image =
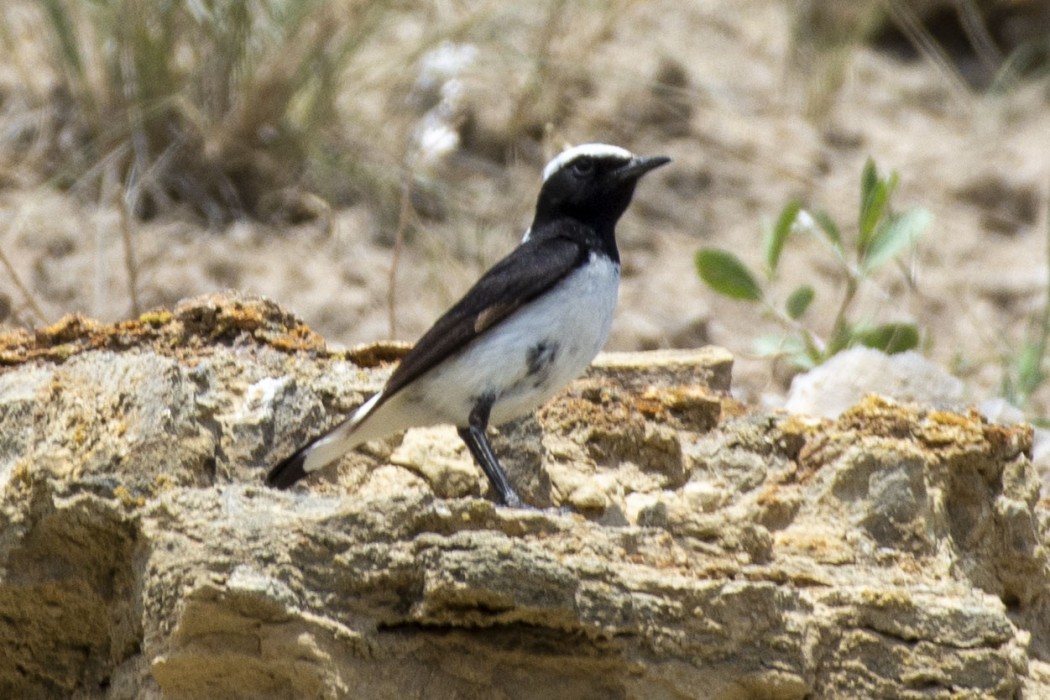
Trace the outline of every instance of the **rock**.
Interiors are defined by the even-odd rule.
[[[913,351],[889,355],[871,348],[855,347],[839,353],[814,369],[794,377],[785,405],[789,412],[814,416],[835,417],[869,393],[907,402],[916,402],[938,406],[961,406],[964,396],[964,384],[936,364]]]
[[[647,352],[610,352],[599,355],[588,372],[590,374],[610,377],[626,387],[631,388],[656,385],[665,387],[682,385],[687,386],[702,385],[718,392],[729,391],[733,359],[732,355],[723,348],[709,346],[697,349],[670,349]]]
[[[504,432],[501,455],[533,442],[520,464],[531,488],[554,505],[575,502],[581,513],[503,508],[475,495],[482,481],[447,428],[372,444],[286,493],[262,486],[266,467],[350,411],[382,382],[402,348],[379,346],[333,353],[291,315],[266,300],[216,295],[112,326],[74,318],[39,333],[0,338],[0,533],[0,696],[104,698],[677,697],[805,697],[990,698],[1041,697],[1050,693],[1050,565],[1047,554],[1048,511],[1031,464],[1029,427],[991,424],[975,412],[962,413],[868,397],[832,420],[748,413],[727,397],[729,357],[722,351],[674,356],[607,357],[538,413]]]
[[[460,497],[479,493],[479,474],[464,444],[459,439],[453,426],[434,426],[409,430],[400,444],[389,457],[390,464],[406,467],[420,474],[438,496],[444,498]]]

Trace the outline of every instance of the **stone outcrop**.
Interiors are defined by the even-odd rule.
[[[446,698],[1033,698],[1050,696],[1050,566],[1047,555],[1048,511],[1029,461],[1030,428],[989,424],[977,416],[867,398],[834,420],[749,412],[728,396],[731,359],[723,350],[608,356],[536,415],[503,429],[497,447],[525,498],[547,510],[510,510],[485,500],[483,478],[449,428],[424,429],[368,446],[289,493],[262,486],[264,469],[349,411],[380,385],[404,347],[384,344],[335,353],[293,316],[266,300],[217,295],[110,327],[73,317],[45,330],[0,338],[0,696],[103,698]]]

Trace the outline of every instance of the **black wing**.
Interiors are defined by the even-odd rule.
[[[384,387],[383,402],[411,382],[443,361],[456,351],[496,325],[516,309],[550,288],[589,257],[589,248],[584,241],[589,237],[579,230],[579,224],[566,224],[560,230],[544,230],[540,236],[532,236],[484,274],[473,287],[426,332],[403,359]]]

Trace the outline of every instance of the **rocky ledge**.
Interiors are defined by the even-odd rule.
[[[337,353],[289,313],[263,299],[216,295],[109,327],[74,316],[42,331],[0,338],[0,696],[102,698],[469,698],[1033,698],[1050,696],[1050,566],[1047,554],[1048,509],[1029,461],[1030,428],[989,424],[978,416],[868,398],[835,420],[749,412],[728,397],[731,357],[722,350],[607,356],[536,416],[504,429],[496,449],[530,502],[572,509],[510,510],[485,500],[485,483],[451,429],[418,430],[375,444],[287,494],[262,487],[264,470],[378,388],[404,346],[378,345]]]

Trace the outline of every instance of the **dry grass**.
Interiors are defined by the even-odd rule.
[[[365,198],[396,214],[401,189],[400,164],[421,106],[413,103],[413,70],[421,56],[444,40],[482,46],[488,69],[515,77],[502,85],[503,120],[498,129],[477,113],[453,114],[466,148],[502,163],[525,141],[542,141],[546,127],[572,110],[571,94],[583,79],[586,51],[605,38],[630,0],[620,0],[597,9],[554,0],[539,8],[515,9],[497,1],[443,10],[407,7],[392,0],[236,0],[220,3],[184,2],[158,4],[150,1],[11,0],[0,8],[0,65],[11,67],[20,77],[13,96],[19,107],[7,120],[1,145],[14,160],[61,187],[73,188],[92,200],[110,201],[113,187],[122,188],[131,211],[140,219],[183,207],[217,227],[243,215],[284,220],[313,214],[302,193],[310,192],[337,206]],[[398,39],[398,52],[389,52],[390,41],[405,31],[419,36],[413,47]],[[583,32],[573,23],[585,13],[589,17]]]
[[[414,241],[416,232],[469,211],[476,228],[426,240],[437,267],[464,254],[481,261],[489,255],[477,239],[508,217],[489,192],[500,183],[463,187],[463,176],[477,171],[489,176],[516,160],[540,161],[561,145],[554,125],[573,114],[579,94],[588,91],[588,52],[608,39],[619,18],[636,0],[597,4],[555,0],[525,8],[494,1],[447,7],[419,7],[390,0],[236,0],[225,3],[178,2],[159,5],[148,0],[11,0],[0,6],[0,151],[6,178],[72,191],[84,202],[119,214],[119,227],[96,225],[92,313],[102,313],[113,297],[104,252],[113,238],[123,250],[123,295],[132,314],[141,310],[140,287],[151,276],[135,253],[135,230],[143,220],[172,217],[200,221],[217,231],[247,216],[283,226],[320,218],[330,234],[335,210],[363,201],[376,214],[385,243]],[[427,53],[448,42],[476,48],[482,58],[450,78],[468,98],[445,105],[420,82]],[[454,159],[436,166],[419,155],[418,128],[428,112],[440,108],[460,139]],[[53,316],[8,262],[24,320],[38,323]],[[391,333],[396,332],[397,247],[388,296]]]
[[[1019,0],[1014,3],[981,2],[974,0],[910,2],[906,0],[860,0],[850,3],[821,0],[802,0],[795,5],[791,33],[791,76],[803,82],[808,117],[819,123],[828,117],[857,49],[870,42],[906,42],[905,51],[936,67],[956,105],[966,109],[973,105],[974,90],[998,93],[1017,87],[1022,78],[1048,80],[1050,76],[1050,4],[1043,0]]]
[[[114,0],[87,3],[74,0],[45,0],[39,3],[6,3],[0,12],[5,31],[0,34],[5,63],[18,66],[23,80],[19,101],[26,107],[21,129],[9,130],[4,145],[26,166],[37,169],[55,184],[74,188],[90,198],[109,199],[111,187],[123,187],[129,207],[140,218],[183,205],[215,226],[245,214],[260,214],[267,195],[310,179],[312,165],[325,150],[349,148],[340,129],[336,101],[343,72],[357,48],[375,31],[384,9],[383,3],[326,3],[319,0],[209,3],[154,3],[147,0]],[[39,50],[31,66],[17,58],[27,44]]]

